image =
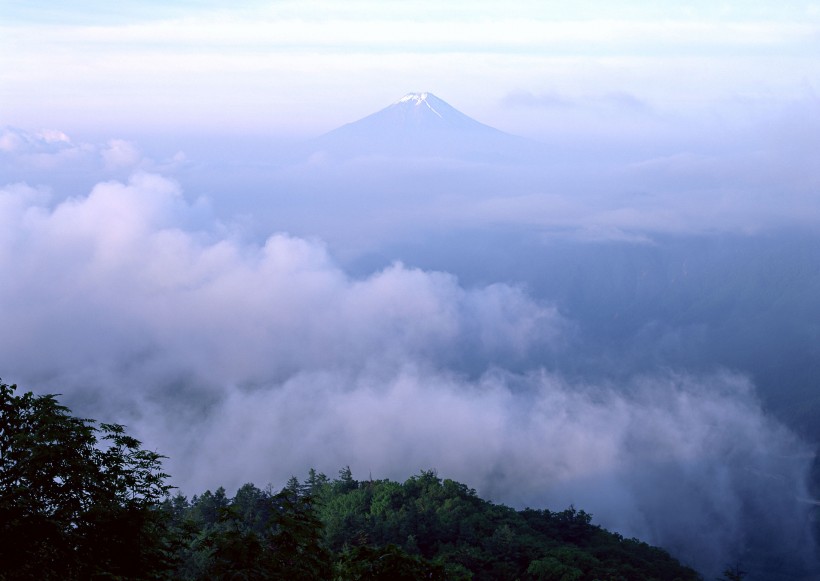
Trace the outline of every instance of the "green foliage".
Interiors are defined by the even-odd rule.
[[[316,515],[311,498],[294,489],[292,482],[277,494],[261,490],[250,484],[242,485],[233,499],[227,498],[223,488],[214,493],[208,491],[192,500],[190,504],[183,498],[177,498],[166,504],[172,517],[176,538],[181,540],[177,552],[177,568],[170,573],[171,578],[183,580],[230,579],[282,579],[295,580],[330,579],[332,566],[332,555],[325,547],[322,536],[323,526]]]
[[[281,580],[295,581],[325,579],[332,581],[442,579],[458,581],[477,580],[641,581],[692,580],[700,578],[659,549],[606,531],[591,523],[591,515],[573,508],[558,512],[528,509],[519,511],[482,500],[468,487],[426,470],[402,483],[383,480],[356,481],[347,466],[332,480],[312,469],[303,484],[293,477],[279,493],[244,484],[231,499],[223,488],[188,499],[180,495],[169,497],[159,454],[140,449],[140,442],[126,434],[123,427],[74,417],[51,396],[15,395],[16,387],[0,385],[0,579],[70,579]],[[741,579],[744,573],[737,568],[725,571],[725,580]]]
[[[402,483],[383,480],[356,481],[347,467],[332,481],[312,472],[301,486],[291,479],[279,494],[266,493],[248,484],[240,488],[232,500],[221,491],[203,493],[186,508],[179,500],[168,503],[183,507],[176,522],[195,522],[199,528],[178,560],[181,564],[172,577],[179,579],[331,579],[341,581],[366,579],[533,580],[629,581],[694,580],[700,577],[659,549],[608,532],[591,523],[591,515],[573,508],[558,512],[528,510],[518,511],[484,501],[465,485],[438,477],[434,471],[424,471]],[[221,518],[214,523],[202,517],[213,512],[213,505],[218,504]]]
[[[416,555],[410,555],[395,545],[390,544],[385,547],[374,548],[362,546],[346,550],[342,555],[336,569],[336,578],[348,581],[413,581],[421,579],[428,579],[432,581],[452,579],[446,573],[444,566],[430,562]]]
[[[490,579],[669,580],[692,580],[700,578],[694,571],[682,566],[664,551],[608,532],[591,523],[591,515],[573,508],[558,512],[528,510],[518,511],[484,501],[465,485],[438,477],[434,471],[424,471],[401,484],[385,480],[356,482],[346,467],[339,478],[316,488],[318,516],[325,525],[324,540],[328,547],[343,556],[337,563],[337,579],[357,578],[355,571],[376,571],[359,563],[391,548],[389,554],[409,567],[411,562],[399,558],[418,557],[419,562],[439,566],[447,579]]]
[[[322,524],[312,507],[312,499],[306,496],[292,497],[287,489],[275,497],[278,506],[273,521],[275,531],[270,538],[270,545],[275,555],[276,565],[275,570],[282,578],[296,581],[328,578],[331,570],[330,563],[331,556],[322,543]]]
[[[533,579],[540,581],[574,581],[587,578],[600,567],[601,562],[587,552],[574,547],[563,547],[549,550],[543,558],[531,562],[526,573]]]
[[[97,428],[91,420],[73,417],[67,408],[57,403],[55,396],[16,395],[16,386],[0,383],[0,551],[0,579],[80,579],[128,577],[132,578],[149,577],[166,565],[165,529],[162,514],[154,509],[170,488],[164,483],[167,476],[161,470],[161,455],[140,448],[140,442],[125,434],[124,427],[114,424],[102,424]]]

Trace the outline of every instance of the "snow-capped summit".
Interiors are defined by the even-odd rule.
[[[418,93],[409,93],[388,107],[355,123],[376,120],[387,124],[400,125],[407,127],[425,127],[426,129],[441,130],[445,128],[465,130],[485,130],[496,131],[490,127],[473,120],[430,92],[422,92]]]
[[[414,102],[415,104],[419,104],[427,99],[429,93],[425,92],[421,93],[409,93],[397,101],[396,103],[409,102]]]
[[[396,102],[395,104],[404,103],[409,103],[418,106],[425,106],[433,110],[435,109],[435,105],[440,105],[449,106],[445,102],[429,92],[422,92],[420,93],[408,93]]]
[[[486,158],[499,156],[510,157],[509,150],[513,148],[521,149],[527,145],[527,140],[507,134],[475,120],[459,111],[429,91],[407,94],[389,106],[364,118],[336,129],[313,141],[315,147],[335,157],[385,156],[392,157],[407,157]]]
[[[421,106],[425,106],[432,112],[440,117],[442,116],[431,103],[440,102],[440,103],[445,103],[430,93],[425,92],[423,93],[409,93],[396,102],[396,104],[406,103],[411,104],[417,107]]]

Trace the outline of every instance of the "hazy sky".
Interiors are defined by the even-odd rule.
[[[742,115],[816,96],[820,88],[820,8],[813,2],[555,2],[529,1],[495,2],[255,1],[75,2],[1,0],[0,5],[0,109],[5,124],[27,128],[116,133],[143,130],[317,134],[387,105],[408,91],[430,90],[474,117],[509,131],[534,135],[548,131],[557,116],[575,115],[591,122],[602,119],[613,125],[647,115],[664,118],[695,114]]]

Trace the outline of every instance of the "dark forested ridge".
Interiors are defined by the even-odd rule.
[[[246,483],[229,499],[222,488],[188,499],[178,496],[165,502],[163,509],[171,514],[175,529],[188,531],[188,543],[179,549],[177,577],[184,580],[221,577],[224,553],[242,555],[242,578],[264,578],[263,570],[275,571],[282,558],[277,556],[283,534],[288,537],[290,550],[298,549],[302,569],[288,578],[321,578],[330,572],[335,579],[414,579],[651,580],[700,579],[694,571],[682,566],[666,552],[634,539],[626,539],[591,523],[591,515],[573,508],[558,512],[527,509],[519,511],[483,500],[464,484],[438,477],[434,471],[425,471],[401,483],[388,480],[356,481],[347,467],[333,480],[312,470],[304,483],[293,478],[278,495]],[[255,547],[253,555],[246,553],[247,547]]]
[[[348,467],[332,479],[312,470],[303,482],[293,477],[280,492],[245,484],[230,498],[222,488],[191,497],[169,496],[158,454],[146,451],[119,426],[74,417],[51,396],[15,395],[16,387],[0,384],[0,579],[332,579],[336,580],[401,579],[659,580],[664,581],[699,579],[698,573],[681,565],[665,551],[602,529],[582,510],[515,510],[483,500],[467,486],[426,470],[402,483],[386,480],[356,481]]]

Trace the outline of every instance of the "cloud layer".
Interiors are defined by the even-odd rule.
[[[233,487],[249,481],[278,483],[313,466],[330,473],[349,463],[356,475],[400,478],[429,467],[466,482],[495,499],[516,504],[562,508],[572,503],[594,513],[600,523],[667,547],[687,561],[711,572],[726,560],[781,538],[771,552],[809,550],[805,478],[811,457],[805,445],[764,415],[747,380],[731,373],[696,376],[666,372],[634,378],[619,385],[564,378],[542,367],[552,357],[568,356],[575,325],[548,303],[534,300],[520,288],[502,283],[465,289],[453,275],[393,265],[361,279],[347,275],[318,241],[275,233],[260,245],[243,243],[207,216],[207,207],[185,202],[177,184],[156,175],[137,173],[127,182],[101,182],[86,196],[50,204],[43,192],[20,184],[0,190],[0,326],[0,366],[5,378],[39,390],[59,392],[80,413],[126,424],[151,447],[170,456],[167,467],[188,494],[219,485]]]

